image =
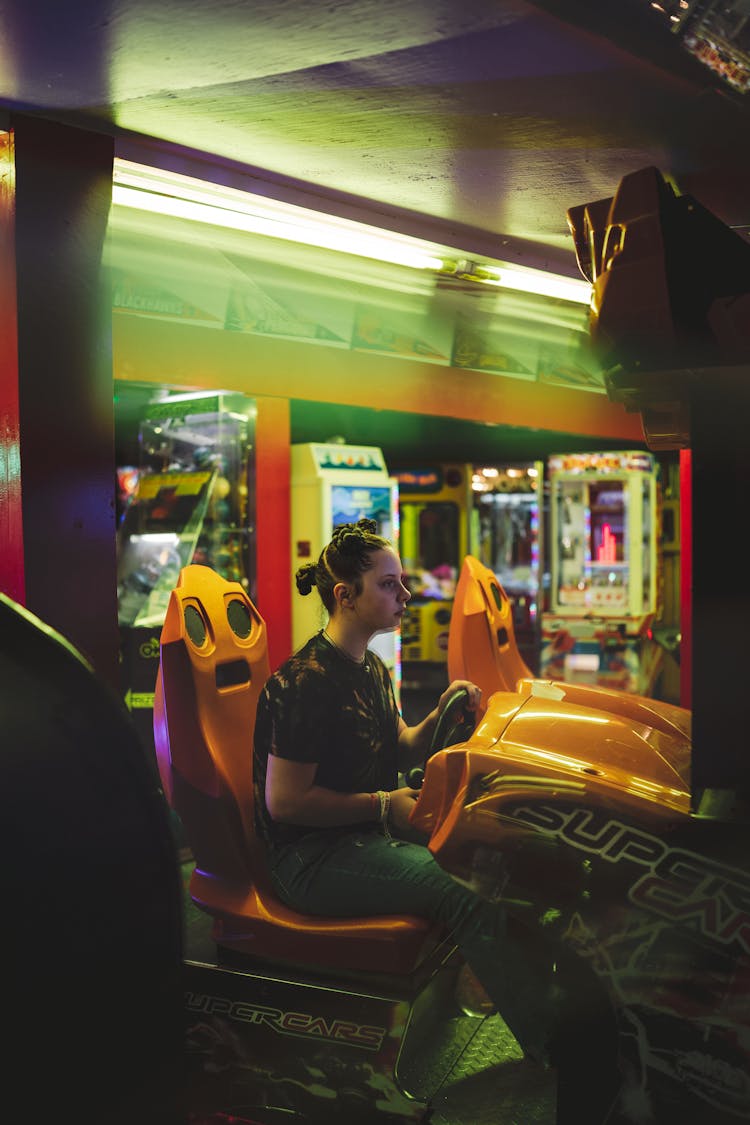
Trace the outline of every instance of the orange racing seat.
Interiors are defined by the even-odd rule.
[[[533,675],[520,654],[515,639],[511,602],[493,572],[472,555],[466,555],[462,564],[455,594],[448,641],[448,680],[468,679],[482,688],[482,710],[486,709],[489,698],[496,691],[516,692],[519,681]]]
[[[276,899],[266,870],[262,844],[254,837],[253,740],[257,699],[269,672],[266,625],[240,583],[226,581],[206,565],[189,565],[181,570],[176,588],[172,591],[162,631],[154,708],[154,734],[160,778],[168,801],[179,816],[195,859],[189,894],[198,907],[214,918],[213,937],[219,947],[265,959],[344,970],[410,974],[435,944],[436,932],[431,922],[417,917],[392,915],[334,919],[297,913]]]

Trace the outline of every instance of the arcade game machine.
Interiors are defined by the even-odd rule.
[[[398,482],[401,529],[401,555],[412,597],[404,615],[402,627],[402,654],[408,679],[421,687],[432,687],[445,681],[448,635],[453,600],[461,562],[468,550],[469,513],[471,506],[471,467],[464,464],[444,464],[396,470],[395,476]]]
[[[541,461],[483,467],[475,466],[472,475],[472,503],[469,542],[470,552],[495,573],[511,604],[516,642],[524,661],[532,671],[536,671],[539,663],[540,626],[544,579],[543,506],[544,466]]]
[[[659,497],[658,466],[652,453],[637,451],[559,455],[549,458],[551,583],[549,612],[543,614],[540,672],[543,677],[608,687],[643,695],[652,695],[661,660],[661,649],[647,633],[657,612],[660,587],[658,559]]]
[[[541,491],[543,484],[543,463],[497,464],[492,465],[450,464],[398,470],[402,557],[413,594],[403,619],[402,653],[409,679],[423,687],[445,683],[449,627],[458,577],[464,557],[471,552],[496,573],[512,604],[516,640],[529,667],[536,670],[539,657],[539,615],[542,602],[543,559]]]
[[[378,533],[399,548],[399,514],[397,482],[388,471],[380,448],[332,443],[300,443],[291,447],[292,576],[300,566],[318,559],[320,552],[330,539],[333,528],[340,524],[368,517],[376,522]],[[295,652],[312,635],[325,625],[325,614],[318,597],[300,597],[292,580],[292,610],[293,648]],[[377,635],[369,645],[384,661],[390,672],[398,700],[401,681],[401,638],[399,632]]]
[[[122,690],[133,719],[147,746],[153,746],[153,701],[159,654],[159,638],[171,591],[182,567],[194,562],[208,565],[227,580],[240,582],[254,597],[255,572],[254,489],[255,408],[253,400],[238,394],[200,393],[173,394],[148,404],[139,431],[140,464],[119,471],[120,486],[126,491],[123,514],[117,535],[118,565],[118,617],[120,629]]]

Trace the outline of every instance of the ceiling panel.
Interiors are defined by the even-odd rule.
[[[23,3],[13,0],[0,5],[0,107],[32,112],[116,133],[120,150],[147,153],[154,161],[181,167],[194,160],[209,179],[251,178],[269,194],[301,192],[323,210],[349,211],[375,222],[421,233],[431,223],[443,240],[479,254],[576,272],[565,215],[567,207],[612,194],[623,175],[653,164],[731,225],[747,231],[750,220],[750,147],[748,140],[748,100],[685,52],[665,17],[644,0],[539,0],[243,0],[161,0],[124,0]],[[739,7],[745,0],[723,0],[721,11]]]

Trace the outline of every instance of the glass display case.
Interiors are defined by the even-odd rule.
[[[139,464],[118,469],[120,520],[117,535],[121,684],[124,698],[145,745],[153,747],[153,703],[159,656],[159,642],[170,594],[183,567],[192,563],[206,564],[227,579],[240,582],[255,601],[256,571],[255,497],[255,401],[239,394],[211,393],[168,394],[146,404],[139,428]]]
[[[170,592],[182,567],[191,563],[207,564],[227,579],[242,583],[253,598],[255,567],[254,513],[252,499],[254,471],[254,403],[242,395],[212,394],[172,395],[149,404],[140,428],[140,462],[118,533],[118,609],[120,625],[162,625]]]

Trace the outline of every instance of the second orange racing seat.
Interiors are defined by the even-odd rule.
[[[659,700],[602,686],[536,678],[525,663],[516,645],[510,600],[492,570],[468,554],[463,561],[453,605],[448,644],[448,679],[469,679],[482,688],[482,710],[486,710],[492,692],[513,692],[525,697],[531,694],[564,700],[568,703],[618,714],[631,723],[641,723],[669,734],[683,748],[690,745],[692,716],[689,710]]]
[[[463,561],[457,585],[450,626],[447,658],[449,682],[457,678],[470,680],[482,689],[482,708],[486,709],[489,698],[496,691],[516,692],[518,681],[533,675],[520,654],[515,639],[511,602],[493,572],[472,555],[466,555]]]
[[[330,918],[300,914],[281,903],[275,895],[266,870],[263,846],[254,835],[253,740],[257,699],[270,671],[265,623],[240,583],[228,582],[207,566],[193,564],[181,569],[177,587],[172,591],[161,635],[160,658],[154,705],[154,734],[160,775],[167,799],[180,818],[195,860],[189,891],[195,904],[214,918],[213,937],[219,947],[269,960],[354,971],[411,973],[440,938],[430,921],[409,916]]]

